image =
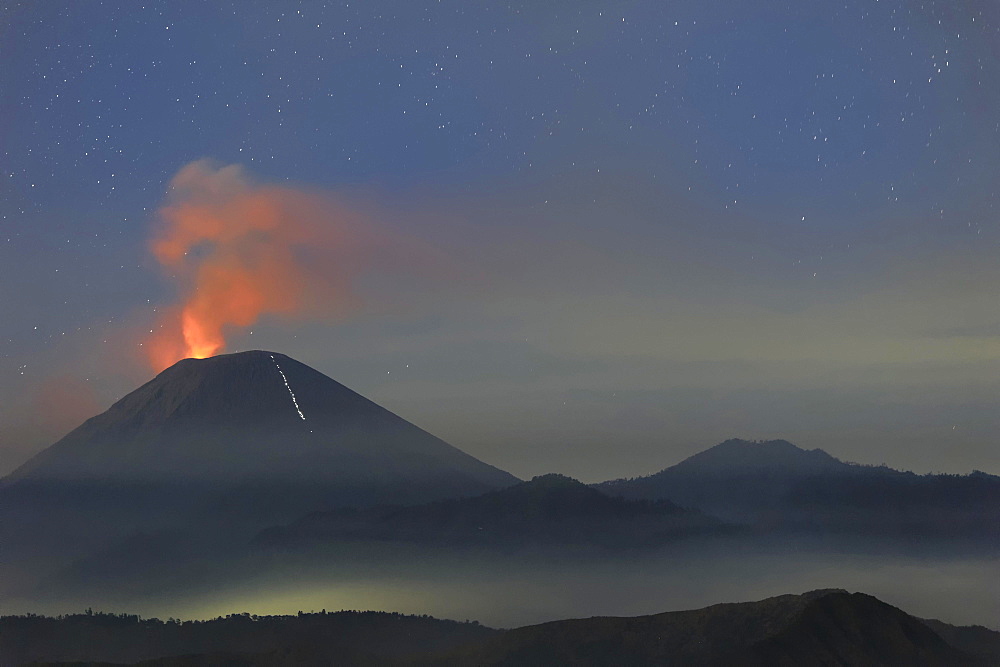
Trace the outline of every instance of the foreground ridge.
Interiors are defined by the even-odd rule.
[[[665,664],[702,665],[984,665],[1000,663],[1000,633],[978,627],[964,628],[918,619],[873,597],[841,590],[819,590],[800,595],[783,595],[755,602],[718,604],[701,609],[627,618],[609,617],[558,621],[503,631],[477,624],[384,612],[300,612],[295,616],[260,616],[244,613],[203,621],[143,619],[136,615],[88,613],[52,618],[31,615],[0,617],[0,659],[3,663],[93,661],[155,665],[243,664],[250,665],[392,664],[495,665],[642,665]]]

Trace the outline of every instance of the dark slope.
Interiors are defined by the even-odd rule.
[[[630,618],[596,618],[561,621],[516,629],[452,656],[441,664],[466,665],[716,665],[739,666],[877,665],[950,666],[979,664],[975,658],[950,645],[921,621],[868,595],[838,591],[816,591],[801,596],[787,595],[756,602],[717,605],[703,609]]]
[[[364,483],[441,481],[480,491],[513,484],[519,480],[456,449],[315,370],[281,354],[257,351],[180,361],[12,472],[7,482],[27,480],[99,480],[125,483],[204,479],[216,483],[292,479],[299,483]]]
[[[951,645],[978,658],[983,664],[1000,665],[1000,633],[981,626],[954,626],[935,619],[922,619],[924,623]]]
[[[786,595],[755,602],[716,605],[702,609],[628,618],[602,617],[560,621],[502,631],[467,623],[376,612],[347,612],[258,617],[244,614],[203,622],[164,622],[123,615],[78,615],[57,619],[38,617],[0,617],[0,664],[21,664],[28,661],[102,661],[156,665],[374,665],[593,665],[790,666],[834,665],[955,667],[1000,664],[999,633],[980,628],[960,628],[937,622],[924,622],[870,596],[831,589],[799,595]]]
[[[610,497],[568,477],[551,474],[535,478],[531,481],[479,496],[408,507],[380,507],[367,510],[344,510],[314,513],[289,526],[272,528],[261,533],[255,542],[262,546],[299,547],[352,540],[400,541],[454,546],[490,545],[504,547],[563,544],[594,545],[610,548],[652,546],[685,536],[728,532],[730,528],[718,520],[696,511],[682,509],[666,501],[631,501]]]
[[[874,535],[904,539],[964,540],[990,547],[1000,546],[1000,477],[977,472],[970,475],[917,475],[885,468],[843,463],[821,450],[806,451],[784,441],[756,442],[729,440],[648,477],[606,482],[595,486],[603,492],[628,498],[668,499],[683,506],[695,507],[722,518],[769,528],[790,528]]]

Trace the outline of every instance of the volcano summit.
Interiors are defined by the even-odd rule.
[[[517,478],[460,451],[319,372],[282,354],[263,351],[251,351],[200,359],[185,359],[170,367],[21,466],[6,479],[5,483],[99,482],[103,485],[209,484],[215,487],[277,484],[321,489],[332,499],[356,503],[413,501],[480,493],[516,483]]]

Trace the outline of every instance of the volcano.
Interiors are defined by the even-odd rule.
[[[391,501],[420,501],[480,493],[518,483],[518,479],[455,448],[319,372],[281,353],[251,351],[200,359],[186,359],[176,363],[21,466],[7,477],[4,484],[91,483],[132,486],[178,484],[224,488],[234,486],[269,486],[321,490],[330,500],[358,504]]]

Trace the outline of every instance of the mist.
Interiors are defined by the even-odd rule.
[[[277,554],[247,556],[234,567],[212,569],[204,563],[191,570],[175,563],[186,576],[158,582],[99,581],[77,596],[64,590],[50,596],[25,599],[2,595],[0,614],[32,612],[54,615],[91,608],[160,618],[207,619],[236,612],[295,615],[298,611],[380,610],[481,622],[490,627],[508,628],[568,618],[646,615],[827,588],[866,592],[919,617],[939,619],[952,624],[1000,627],[1000,584],[995,577],[1000,561],[995,555],[970,557],[826,551],[813,545],[750,544],[725,540],[684,544],[658,551],[615,556],[593,553],[446,553],[392,545],[342,545],[322,558]],[[9,589],[14,572],[5,571],[2,588]]]

